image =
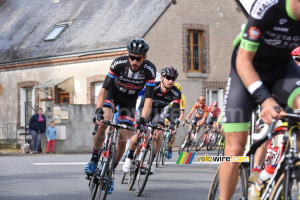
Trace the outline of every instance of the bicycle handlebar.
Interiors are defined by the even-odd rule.
[[[274,129],[280,126],[281,126],[282,122],[280,121],[278,121],[274,118],[273,118],[271,123],[270,126],[266,124],[264,124],[264,128],[261,132],[256,134],[252,134],[252,138],[255,140],[261,140],[268,135],[268,139],[271,139],[272,137],[272,133]],[[282,114],[283,119],[284,117],[293,119],[297,121],[300,121],[300,114],[286,113],[287,114]]]
[[[164,130],[165,130],[165,129],[158,126],[158,124],[150,125],[152,124],[145,124],[145,126],[147,126],[153,129]]]
[[[115,127],[124,129],[134,131],[138,130],[137,129],[131,126],[130,126],[123,124],[116,123],[105,120],[103,120],[102,123]]]

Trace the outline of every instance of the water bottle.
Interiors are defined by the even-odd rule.
[[[275,170],[275,167],[272,165],[267,165],[265,169],[260,173],[258,178],[254,186],[250,191],[250,193],[248,189],[248,199],[251,200],[259,200],[267,185],[269,181],[273,175]]]

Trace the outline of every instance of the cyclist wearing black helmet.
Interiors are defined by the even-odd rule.
[[[135,108],[138,94],[146,84],[145,101],[144,108],[140,119],[137,123],[138,127],[144,124],[150,113],[152,104],[152,97],[155,84],[156,70],[155,65],[147,59],[147,52],[149,48],[148,44],[145,40],[138,38],[132,40],[127,44],[128,56],[122,56],[115,59],[112,63],[110,69],[97,98],[97,108],[93,121],[99,127],[94,139],[93,152],[91,162],[88,163],[85,169],[86,174],[90,175],[94,173],[99,159],[98,153],[105,139],[105,132],[107,125],[99,122],[102,120],[110,120],[112,115],[112,110],[117,105],[119,105],[119,122],[130,125],[134,125],[134,120]],[[115,161],[115,167],[117,166],[125,150],[127,140],[132,136],[133,132],[124,129],[120,131],[120,136],[118,140],[117,151]],[[112,192],[114,186],[112,182],[109,193]]]
[[[175,133],[175,126],[176,120],[180,115],[180,109],[181,93],[179,89],[174,86],[175,81],[178,76],[178,72],[175,68],[171,66],[166,66],[168,67],[163,68],[161,72],[161,82],[157,82],[154,89],[153,96],[152,110],[150,115],[149,120],[153,124],[157,123],[160,127],[164,127],[165,116],[164,115],[164,108],[172,102],[173,102],[173,106],[170,115],[171,124],[170,129],[171,133]],[[129,146],[130,151],[127,157],[123,166],[123,171],[128,173],[133,158],[133,154],[137,146],[133,145],[137,138],[137,134],[131,138],[130,147]],[[154,158],[160,147],[161,141],[161,136],[163,133],[162,129],[156,133],[154,140]],[[140,109],[143,108],[145,101],[145,95],[140,105]],[[151,175],[154,171],[151,166]]]

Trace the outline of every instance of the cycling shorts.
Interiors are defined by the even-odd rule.
[[[155,124],[159,124],[163,126],[164,128],[165,124],[165,119],[164,115],[160,113],[156,113],[156,114],[151,115],[149,119],[150,119],[150,120],[153,125]]]
[[[192,122],[193,120],[196,125],[200,119],[201,120],[204,118],[200,118],[196,117],[196,114],[192,120]]]
[[[110,108],[114,110],[117,104],[118,105],[120,106],[118,114],[118,118],[119,122],[125,124],[133,126],[136,107],[136,103],[137,99],[135,95],[127,95],[114,89],[112,86],[109,90],[105,100],[104,107],[106,107]]]

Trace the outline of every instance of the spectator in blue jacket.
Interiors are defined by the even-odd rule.
[[[46,153],[49,154],[49,147],[51,147],[51,153],[55,153],[54,149],[56,138],[56,130],[54,121],[51,121],[50,123],[50,127],[48,127],[46,134],[47,140]]]
[[[31,145],[31,153],[35,154],[39,154],[38,149],[41,143],[42,134],[45,132],[46,128],[46,117],[41,113],[43,112],[42,108],[39,108],[37,113],[33,115],[32,116],[29,122],[29,128],[31,131],[32,138]]]

